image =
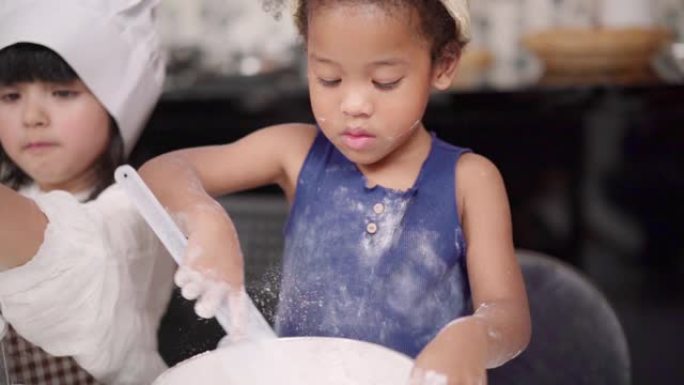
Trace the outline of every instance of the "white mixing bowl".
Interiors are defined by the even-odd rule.
[[[214,385],[402,385],[407,383],[413,362],[408,356],[376,344],[349,339],[325,337],[294,337],[241,342],[193,357],[162,373],[152,385],[186,385],[191,384]]]

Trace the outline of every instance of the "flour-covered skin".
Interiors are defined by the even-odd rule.
[[[434,371],[428,370],[419,369],[413,371],[409,381],[409,385],[448,385],[448,379],[446,375]],[[478,382],[472,385],[483,385],[483,382]]]

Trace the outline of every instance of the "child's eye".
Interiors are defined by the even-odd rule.
[[[340,84],[341,83],[341,79],[334,79],[330,80],[328,79],[318,78],[319,83],[323,86],[326,87],[334,87]]]
[[[374,86],[378,89],[381,90],[385,91],[387,90],[391,90],[397,87],[403,78],[400,78],[395,81],[387,82],[383,82],[373,81]]]
[[[0,94],[0,100],[3,102],[8,103],[13,102],[19,99],[21,95],[17,92],[7,92],[5,93]]]
[[[53,95],[59,98],[71,98],[76,97],[79,93],[79,92],[71,90],[53,90]]]

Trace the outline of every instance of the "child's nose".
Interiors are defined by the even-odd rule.
[[[369,97],[361,90],[350,90],[345,94],[340,107],[342,113],[349,116],[368,116],[372,114],[372,103]]]
[[[24,106],[22,119],[25,126],[29,128],[46,126],[49,122],[49,117],[44,107],[41,103],[37,101],[29,100]]]

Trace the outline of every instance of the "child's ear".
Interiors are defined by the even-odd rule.
[[[435,65],[432,82],[432,85],[439,90],[444,90],[449,89],[457,72],[457,68],[461,55],[461,48],[457,48],[447,47]]]

